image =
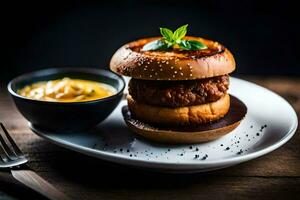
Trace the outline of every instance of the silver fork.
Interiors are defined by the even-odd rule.
[[[55,187],[24,165],[28,160],[16,144],[2,123],[0,122],[1,129],[0,129],[0,168],[6,168],[10,170],[13,177],[28,187],[43,195],[49,199],[54,200],[72,200],[67,196],[55,188]],[[3,133],[1,133],[2,128]]]

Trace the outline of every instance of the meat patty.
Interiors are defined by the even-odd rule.
[[[227,75],[220,76],[211,78],[192,80],[182,81],[157,81],[147,80],[131,79],[129,83],[129,93],[136,101],[152,105],[168,107],[181,107],[197,105],[203,104],[216,101],[222,97],[227,91],[229,86],[229,76]]]

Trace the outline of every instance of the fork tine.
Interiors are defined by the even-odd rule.
[[[10,135],[2,123],[0,121],[0,125],[2,129],[5,134],[6,137],[10,143],[12,147],[12,150],[5,141],[1,133],[0,137],[0,140],[4,149],[4,150],[8,156],[8,157],[13,158],[16,156],[24,156],[24,155]]]
[[[13,148],[14,153],[18,156],[24,156],[24,155],[15,142],[8,132],[7,130],[1,122],[0,121],[0,125],[5,134],[7,138],[11,144]]]
[[[9,159],[3,149],[2,145],[0,145],[1,146],[0,151],[0,157],[1,159],[4,163],[8,161]]]
[[[0,138],[1,146],[3,150],[6,155],[10,160],[14,160],[16,156],[16,153],[15,155],[14,151],[11,150],[5,141],[2,135],[3,134],[0,134]],[[3,131],[5,132],[3,128],[4,127],[1,122],[0,125]]]
[[[0,146],[2,151],[1,152],[1,157],[6,158],[10,160],[14,160],[15,156],[14,154],[9,148],[3,139],[1,135],[0,136],[0,142],[1,142]]]

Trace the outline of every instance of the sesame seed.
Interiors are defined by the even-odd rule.
[[[174,71],[175,74],[177,74],[177,71]]]

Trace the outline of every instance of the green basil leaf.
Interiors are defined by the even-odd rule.
[[[191,43],[190,45],[189,41],[185,40],[180,40],[182,41],[178,44],[181,49],[187,50],[191,50]]]
[[[198,50],[205,49],[208,47],[202,43],[198,41],[192,40],[181,40],[181,42],[179,44],[180,48],[184,50]]]
[[[191,49],[189,50],[196,50],[207,49],[208,47],[204,44],[198,41],[192,40],[188,40],[189,44],[191,45]]]
[[[175,43],[167,41],[165,41],[165,42],[167,46],[167,48],[170,48],[174,46],[175,44]]]
[[[164,38],[166,40],[171,42],[173,37],[173,33],[170,29],[166,28],[160,28],[160,32],[161,34]]]
[[[155,40],[153,41],[148,43],[143,46],[142,51],[158,50],[164,50],[168,48],[168,46],[164,41],[160,40]]]
[[[185,25],[184,25],[180,27],[174,32],[173,36],[173,40],[177,42],[175,43],[178,43],[179,44],[181,39],[185,36],[187,32],[187,28],[188,24],[187,24]]]

